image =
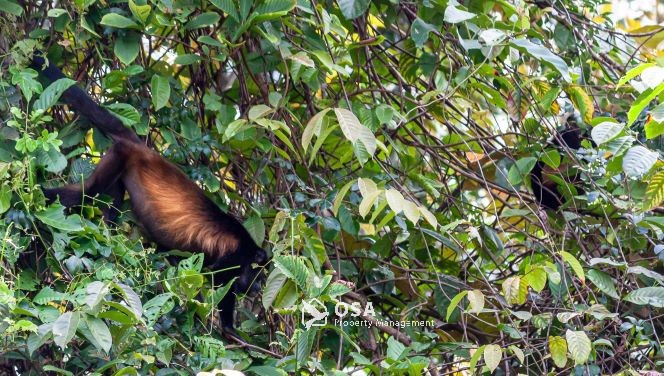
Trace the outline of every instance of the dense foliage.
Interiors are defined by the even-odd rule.
[[[598,1],[420,0],[342,0],[334,1],[274,0],[76,0],[72,1],[0,0],[0,318],[0,363],[7,373],[40,374],[184,375],[233,369],[249,374],[447,374],[457,372],[540,375],[550,373],[605,374],[663,369],[664,245],[662,135],[664,131],[664,67],[658,47],[664,38],[661,26],[628,26],[637,30],[621,31]],[[35,50],[46,51],[49,59],[167,158],[180,166],[220,207],[242,218],[247,229],[273,256],[261,295],[240,300],[236,322],[249,345],[224,340],[215,324],[215,303],[227,292],[224,286],[211,286],[200,257],[175,250],[159,253],[140,233],[127,202],[116,224],[106,224],[100,215],[106,199],[68,213],[58,204],[47,205],[40,188],[76,182],[88,174],[111,143],[57,100],[72,81],[43,82],[27,63]],[[542,168],[562,193],[566,203],[556,211],[539,208],[529,187],[533,168]],[[326,326],[305,326],[301,312],[315,297],[332,313]],[[579,150],[559,146],[561,130],[578,125],[584,136]],[[333,320],[339,307],[349,311],[342,326]],[[376,325],[390,319],[393,326]]]

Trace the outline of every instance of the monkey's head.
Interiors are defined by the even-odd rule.
[[[264,268],[268,260],[268,257],[266,251],[258,247],[251,253],[251,256],[245,261],[243,263],[241,267],[240,274],[235,284],[235,291],[239,293],[253,294],[260,291],[261,285],[265,277]]]

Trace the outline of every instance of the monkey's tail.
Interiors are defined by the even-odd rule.
[[[64,92],[61,97],[65,103],[69,104],[76,112],[84,116],[105,135],[116,141],[125,140],[138,143],[141,142],[137,135],[130,129],[125,127],[119,119],[107,110],[94,101],[89,95],[76,85],[73,85]],[[35,52],[29,67],[34,69],[47,79],[52,82],[62,78],[67,78],[60,69],[52,64],[47,64],[41,52]]]

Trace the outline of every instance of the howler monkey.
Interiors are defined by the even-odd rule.
[[[538,160],[531,172],[530,177],[532,190],[538,204],[542,207],[547,209],[556,210],[565,202],[565,196],[559,191],[560,185],[551,177],[558,176],[562,179],[561,172],[567,173],[566,168],[567,164],[562,164],[563,167],[559,167],[557,171],[553,171],[542,161]],[[581,145],[581,131],[577,124],[570,121],[566,128],[558,133],[553,141],[554,146],[566,147],[573,150],[578,150]],[[578,182],[578,175],[574,173],[571,177],[571,184]],[[578,191],[579,187],[575,187]]]
[[[128,192],[134,214],[147,236],[163,249],[176,249],[204,254],[205,265],[215,272],[213,280],[216,285],[229,283],[235,278],[232,292],[228,293],[219,304],[222,328],[230,335],[236,335],[233,328],[233,320],[235,304],[235,292],[257,291],[262,273],[251,264],[264,265],[268,260],[266,252],[256,243],[238,220],[220,210],[180,169],[153,150],[144,145],[136,134],[122,124],[118,118],[96,103],[82,90],[75,85],[64,91],[62,100],[86,118],[104,134],[112,139],[113,143],[91,175],[80,184],[74,184],[52,189],[43,189],[47,200],[54,201],[59,197],[61,204],[67,207],[79,205],[85,196],[91,197],[101,193],[112,196],[117,203],[121,202],[125,192]],[[30,66],[52,82],[66,76],[52,64],[47,66],[41,54],[36,53]]]

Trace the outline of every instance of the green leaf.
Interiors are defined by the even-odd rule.
[[[385,196],[391,210],[396,214],[401,213],[404,209],[405,204],[405,200],[403,196],[400,192],[395,189],[387,189],[385,192]]]
[[[407,354],[407,350],[404,344],[400,342],[393,337],[389,337],[387,343],[387,357],[395,361],[401,360]]]
[[[490,372],[494,372],[500,363],[502,359],[502,350],[500,346],[493,344],[489,344],[491,345],[486,345],[483,354],[486,366],[489,368]]]
[[[142,303],[137,293],[130,287],[124,284],[120,283],[113,283],[118,288],[122,295],[129,308],[134,314],[137,319],[139,320],[143,313]]]
[[[469,312],[477,314],[482,313],[484,308],[485,300],[484,294],[479,290],[476,289],[468,291],[467,297],[469,302]]]
[[[660,121],[650,121],[646,123],[644,127],[645,131],[646,139],[651,140],[663,134],[664,134],[664,122]],[[664,106],[662,111],[664,112]]]
[[[590,269],[587,274],[588,278],[600,291],[609,296],[615,299],[620,299],[614,283],[613,279],[607,274],[601,271],[594,269]]]
[[[255,121],[264,117],[273,112],[273,109],[268,106],[263,104],[258,104],[260,105],[253,106],[249,109],[248,114],[248,119],[251,121]]]
[[[393,118],[396,112],[396,111],[392,106],[384,104],[380,104],[375,110],[376,116],[378,119],[380,124],[383,125],[389,123]]]
[[[468,290],[465,290],[460,292],[452,298],[447,308],[446,315],[446,321],[448,322],[454,311],[457,307],[463,298],[468,294]]]
[[[646,191],[646,198],[647,196],[646,205],[646,209],[654,208],[660,205],[664,200],[664,170],[663,170],[656,173],[651,179],[648,184]],[[2,212],[0,209],[0,213]]]
[[[573,85],[569,85],[565,90],[567,93],[574,106],[581,114],[583,116],[583,120],[587,123],[591,122],[594,112],[594,105],[593,101],[583,88],[579,86]]]
[[[461,9],[456,6],[461,5],[456,1],[450,1],[447,6],[445,10],[444,17],[444,22],[454,24],[464,22],[474,18],[478,15]]]
[[[319,138],[322,126],[324,117],[331,108],[326,108],[315,115],[310,119],[305,128],[302,135],[302,141],[301,141],[304,151],[306,152],[309,146],[314,135],[318,136]]]
[[[174,64],[183,65],[188,65],[193,64],[199,62],[203,60],[202,57],[199,56],[195,54],[181,54],[176,57],[174,61]]]
[[[113,338],[110,331],[108,327],[104,322],[104,321],[98,318],[87,316],[84,320],[85,325],[86,325],[89,332],[89,336],[86,336],[93,344],[96,348],[103,351],[107,353],[109,352],[112,346]]]
[[[523,364],[525,360],[525,356],[524,352],[520,348],[515,345],[510,345],[509,348],[514,355],[516,356],[519,361],[519,362]]]
[[[482,356],[484,352],[486,346],[484,345],[480,347],[472,354],[472,355],[469,361],[469,365],[468,369],[473,373],[474,373],[476,366],[477,363]]]
[[[123,64],[128,65],[134,61],[138,55],[140,50],[140,38],[138,34],[130,33],[123,36],[117,38],[114,48],[114,53]]]
[[[627,114],[628,116],[627,126],[630,127],[636,120],[643,111],[658,95],[664,91],[664,83],[662,83],[653,89],[648,89],[644,91],[636,98]]]
[[[561,251],[560,254],[564,261],[568,263],[574,272],[581,282],[585,284],[585,274],[581,265],[577,258],[571,254],[565,251]]]
[[[74,85],[77,82],[68,78],[61,78],[50,84],[42,93],[39,98],[34,104],[34,109],[39,110],[45,110],[49,108],[55,104],[63,93],[70,87]]]
[[[376,150],[377,146],[376,138],[369,128],[360,123],[359,119],[349,110],[341,108],[335,108],[334,110],[340,126],[345,137],[354,144],[360,142],[363,144],[370,156],[373,156]]]
[[[529,174],[537,162],[537,158],[533,157],[525,157],[516,161],[510,168],[508,172],[508,181],[513,185],[517,185],[521,183],[525,177]]]
[[[65,216],[64,211],[64,207],[57,205],[52,205],[46,209],[35,214],[38,219],[45,224],[51,227],[62,230],[66,232],[71,232],[83,230],[81,219],[77,214]]]
[[[616,89],[623,85],[643,72],[647,68],[655,66],[655,63],[643,63],[629,70],[619,81],[616,86]]]
[[[69,342],[71,341],[75,334],[78,327],[80,316],[80,312],[65,312],[53,323],[52,330],[54,342],[62,349],[64,350]]]
[[[243,225],[257,245],[262,245],[265,238],[265,225],[263,219],[258,215],[251,215],[243,224]]]
[[[659,152],[652,151],[640,145],[638,145],[630,148],[624,156],[622,162],[622,166],[623,170],[628,177],[638,177],[647,173],[657,161],[659,156]]]
[[[233,1],[234,0],[211,0],[211,3],[224,12],[237,22],[240,22],[240,18],[238,14],[238,11]]]
[[[502,284],[502,292],[505,299],[509,304],[524,304],[527,293],[527,288],[528,284],[524,281],[523,282],[519,276],[513,276],[505,279]]]
[[[138,29],[139,25],[132,20],[124,16],[114,13],[108,13],[101,18],[100,24],[103,25],[121,29],[126,28],[134,28]]]
[[[222,138],[222,142],[225,142],[233,138],[237,134],[251,127],[251,126],[246,119],[239,119],[230,123],[226,129]]]
[[[275,300],[280,290],[286,282],[287,277],[278,268],[274,268],[270,274],[267,278],[262,294],[262,300],[263,306],[266,310],[270,308]]]
[[[363,197],[362,201],[360,203],[358,210],[361,217],[366,217],[369,213],[373,207],[374,203],[381,193],[381,191],[375,191]]]
[[[591,131],[591,138],[597,145],[601,145],[610,141],[616,138],[622,132],[624,128],[624,124],[609,121],[605,121],[596,125]]]
[[[559,336],[553,336],[548,338],[548,344],[552,359],[555,365],[559,368],[564,368],[567,362],[567,343],[565,339]]]
[[[87,285],[86,290],[85,302],[91,310],[96,310],[110,290],[108,283],[97,281],[93,281]]]
[[[151,11],[151,7],[149,4],[143,5],[137,5],[135,1],[133,0],[129,0],[129,7],[133,15],[143,23],[145,23],[149,17]]]
[[[333,204],[333,208],[332,210],[334,215],[337,216],[344,197],[355,182],[356,181],[352,180],[348,182],[340,189],[335,197]]]
[[[69,299],[69,295],[67,294],[55,291],[50,287],[46,287],[42,288],[38,294],[33,298],[33,302],[39,305],[45,305],[53,301],[60,301]]]
[[[108,110],[121,120],[122,123],[126,126],[131,126],[139,122],[141,118],[140,113],[132,106],[128,104],[124,103],[114,103],[109,105],[105,106]]]
[[[425,22],[418,17],[413,22],[411,26],[410,32],[410,36],[413,41],[418,48],[422,47],[428,38],[431,31],[435,31],[435,27]]]
[[[170,85],[168,79],[162,76],[158,75],[153,75],[151,80],[151,84],[152,102],[154,106],[156,111],[166,106],[169,100],[170,96]]]
[[[0,12],[3,12],[15,15],[16,16],[21,16],[23,12],[23,8],[18,4],[13,1],[7,0],[0,0]]]
[[[537,292],[541,292],[544,288],[547,280],[547,274],[543,267],[534,267],[524,276],[522,278],[525,282]]]
[[[370,2],[369,0],[338,0],[337,2],[342,14],[345,18],[349,20],[354,19],[362,15],[369,8]]]
[[[642,305],[648,305],[659,308],[664,308],[664,287],[645,287],[633,291],[628,294],[624,299],[626,301],[631,302],[635,304]]]
[[[584,312],[593,316],[597,320],[603,320],[611,318],[615,318],[618,317],[618,313],[614,313],[609,311],[604,305],[600,304],[594,304]]]
[[[37,161],[39,166],[45,166],[46,171],[57,173],[62,171],[67,165],[67,160],[63,154],[58,150],[54,148],[50,148],[47,150],[40,149],[37,153]]]
[[[147,321],[148,326],[152,326],[162,315],[168,313],[172,309],[173,305],[172,300],[174,296],[172,293],[163,293],[154,297],[145,303],[143,307],[143,313]]]
[[[285,275],[296,283],[300,289],[305,290],[307,289],[307,282],[309,278],[309,271],[305,263],[301,257],[286,255],[274,257],[273,261],[276,267]]]
[[[197,16],[197,17],[190,21],[185,25],[185,29],[189,30],[199,28],[206,27],[218,23],[220,19],[220,14],[213,12],[206,12]]]
[[[11,206],[11,199],[12,193],[11,188],[7,183],[3,183],[1,187],[0,188],[0,214],[4,213],[4,212],[8,211]]]
[[[12,84],[20,86],[21,91],[28,102],[31,100],[33,93],[40,93],[43,89],[41,83],[35,79],[39,76],[38,75],[37,71],[29,68],[23,69],[12,70]]]
[[[294,9],[296,5],[296,0],[266,0],[255,8],[251,18],[252,23],[258,23],[277,18],[281,17],[285,15],[290,11]]]
[[[560,165],[561,161],[561,157],[559,152],[558,151],[554,149],[549,149],[551,150],[548,150],[540,156],[540,160],[545,164],[550,167],[554,169],[557,169]]]
[[[554,54],[545,47],[539,44],[536,44],[527,39],[515,39],[510,42],[511,45],[523,53],[528,54],[539,60],[543,63],[552,67],[560,73],[565,81],[571,82],[571,77],[569,72],[569,68],[563,59]]]
[[[586,363],[590,355],[592,349],[590,340],[584,331],[573,331],[568,329],[566,332],[565,338],[567,342],[568,350],[572,358],[577,365]]]

